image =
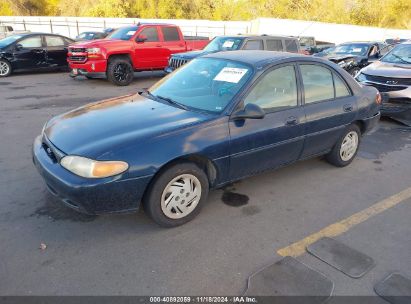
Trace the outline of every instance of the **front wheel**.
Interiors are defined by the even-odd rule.
[[[361,131],[357,125],[353,124],[348,127],[332,149],[330,153],[325,156],[328,162],[338,167],[343,167],[348,165],[352,162],[356,155],[358,151],[359,146],[361,137]]]
[[[109,81],[119,86],[126,86],[130,84],[133,80],[134,76],[133,68],[131,64],[127,59],[119,58],[115,58],[111,60],[110,61],[107,70],[107,77]]]
[[[202,169],[192,163],[179,163],[167,169],[158,176],[150,186],[143,200],[145,212],[158,224],[164,227],[175,227],[186,223],[192,220],[200,211],[202,205],[207,199],[209,188],[208,178]]]
[[[6,77],[10,75],[12,71],[12,69],[11,65],[8,61],[0,59],[0,77]]]

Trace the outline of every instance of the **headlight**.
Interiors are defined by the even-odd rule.
[[[97,161],[83,157],[77,156],[66,156],[61,159],[60,164],[66,169],[73,173],[82,177],[89,178],[102,178],[116,175],[122,173],[127,170],[129,166],[126,162],[120,161]]]
[[[87,48],[86,50],[88,54],[99,54],[101,53],[101,49],[99,48]]]
[[[355,78],[358,82],[363,82],[367,80],[365,75],[363,73],[359,72]]]

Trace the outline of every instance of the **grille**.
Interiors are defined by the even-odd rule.
[[[51,148],[45,143],[43,143],[42,146],[45,151],[52,161],[55,163],[58,161],[56,156]]]
[[[364,74],[364,75],[368,81],[378,82],[378,83],[390,85],[402,85],[411,86],[411,78],[394,78],[390,77],[376,76]]]
[[[169,66],[174,69],[176,69],[187,63],[190,60],[185,59],[171,58],[170,61]]]
[[[85,56],[69,56],[69,60],[73,62],[82,62],[86,61],[87,57]]]
[[[368,83],[366,84],[374,87],[380,92],[385,92],[398,91],[403,90],[408,88],[405,86],[393,86],[381,84],[373,83]]]
[[[86,52],[86,48],[70,48],[69,51],[73,53],[74,52],[82,53]]]

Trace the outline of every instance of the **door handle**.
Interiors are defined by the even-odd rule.
[[[344,104],[343,110],[346,112],[351,112],[353,109],[353,105],[351,104],[346,104],[345,106]]]
[[[290,117],[288,117],[285,123],[285,124],[289,126],[296,125],[300,122],[298,121],[297,117],[293,116]]]

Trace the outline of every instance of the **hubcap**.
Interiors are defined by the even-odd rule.
[[[343,161],[348,161],[353,157],[357,150],[358,146],[358,135],[355,131],[351,131],[344,137],[340,150],[340,156]]]
[[[123,63],[120,63],[116,65],[114,69],[114,76],[116,80],[122,82],[126,80],[129,76],[131,72],[128,65]]]
[[[199,202],[201,198],[202,189],[200,181],[194,175],[188,174],[183,174],[176,177],[168,183],[163,192],[161,198],[161,208],[165,216],[172,219],[179,219],[184,217],[188,215],[195,209]]]
[[[4,76],[8,74],[9,72],[9,65],[5,62],[1,61],[0,64],[0,76]]]

